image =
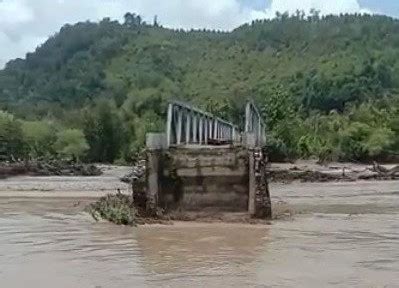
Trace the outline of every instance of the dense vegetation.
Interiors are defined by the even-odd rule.
[[[114,223],[118,225],[127,225],[134,226],[136,223],[137,214],[136,210],[133,206],[133,201],[131,197],[120,193],[116,194],[112,194],[102,197],[95,202],[87,206],[85,210],[92,215],[93,218],[97,221],[102,220],[106,220],[110,222]]]
[[[34,52],[27,54],[26,59],[11,60],[0,73],[0,119],[0,154],[3,158],[48,157],[72,157],[89,161],[109,162],[131,160],[142,147],[146,131],[162,130],[167,100],[174,99],[187,101],[242,125],[243,107],[246,100],[251,97],[261,109],[269,128],[269,148],[275,158],[317,157],[321,160],[367,160],[373,158],[385,158],[399,153],[399,21],[385,16],[349,15],[319,17],[316,12],[309,16],[299,13],[291,16],[282,13],[272,20],[263,20],[244,25],[231,32],[170,30],[160,27],[157,22],[148,26],[138,15],[127,13],[123,24],[106,19],[98,23],[89,22],[67,25]]]

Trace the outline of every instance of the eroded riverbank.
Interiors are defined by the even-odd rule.
[[[0,197],[51,197],[62,198],[66,197],[85,198],[97,198],[110,193],[115,193],[118,189],[123,193],[129,193],[129,185],[121,182],[119,178],[130,170],[130,167],[124,167],[100,166],[103,172],[103,175],[96,177],[69,176],[71,177],[55,176],[51,177],[45,176],[32,177],[26,176],[13,177],[0,180]]]

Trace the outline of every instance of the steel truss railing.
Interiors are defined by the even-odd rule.
[[[171,102],[168,107],[167,130],[167,140],[168,146],[181,145],[201,145],[230,144],[240,140],[240,134],[237,127],[231,123],[187,104],[179,102]]]
[[[240,142],[241,138],[241,132],[236,125],[185,103],[175,101],[168,104],[167,131],[166,132],[168,146],[193,145],[210,145],[231,144]],[[244,133],[253,135],[255,142],[255,146],[260,147],[266,145],[266,126],[258,110],[253,102],[248,102],[245,111],[245,126]]]
[[[255,144],[257,147],[261,147],[265,145],[266,143],[266,125],[263,120],[258,110],[254,104],[253,102],[248,102],[246,106],[246,112],[245,133],[251,133],[254,135],[255,139]]]

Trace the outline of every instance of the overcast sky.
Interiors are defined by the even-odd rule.
[[[277,11],[284,12],[294,12],[298,9],[308,11],[312,8],[320,10],[322,14],[335,14],[345,12],[360,12],[386,14],[399,18],[399,0],[0,0],[0,69],[8,60],[18,57],[23,57],[27,52],[32,51],[40,44],[44,42],[48,37],[58,31],[63,24],[89,20],[97,20],[108,17],[120,20],[126,11],[140,13],[150,23],[155,15],[158,15],[159,22],[166,27],[185,28],[211,28],[227,30],[235,28],[241,24],[257,18],[269,18],[274,16]]]

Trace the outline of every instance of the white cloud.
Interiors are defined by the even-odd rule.
[[[89,20],[98,20],[105,17],[121,20],[127,11],[138,13],[143,16],[145,20],[151,22],[154,15],[158,15],[159,20],[165,27],[184,28],[203,28],[228,30],[236,27],[255,18],[269,18],[274,17],[276,11],[294,13],[297,9],[307,11],[314,7],[323,14],[349,12],[363,12],[357,0],[273,0],[271,6],[263,11],[256,11],[243,5],[241,0],[87,0],[0,0],[0,68],[7,60],[17,57],[23,57],[26,52],[31,51],[46,38],[60,29],[63,24]]]
[[[287,13],[292,14],[299,10],[308,13],[311,9],[315,9],[320,11],[321,15],[335,14],[346,13],[371,13],[371,11],[361,8],[357,0],[336,0],[332,1],[320,0],[272,0],[271,6],[264,11],[255,11],[251,14],[253,18],[273,18],[277,12],[282,12],[280,13],[289,12]]]
[[[0,25],[6,25],[10,24],[27,22],[33,20],[34,16],[32,10],[31,10],[26,6],[24,1],[5,1],[1,2],[0,0]]]

